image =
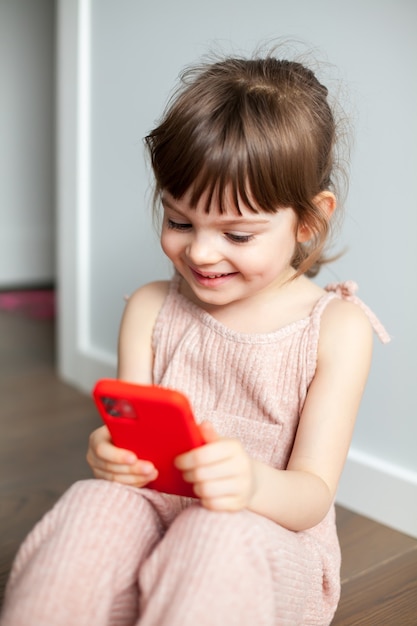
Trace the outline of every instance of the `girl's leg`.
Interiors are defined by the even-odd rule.
[[[0,626],[105,626],[109,624],[125,625],[134,623],[138,615],[137,573],[141,563],[148,555],[163,534],[163,529],[153,505],[140,495],[138,490],[101,480],[90,480],[76,483],[30,533],[18,552],[8,583]]]
[[[304,566],[300,568],[301,545],[294,534],[261,517],[247,511],[236,513],[213,513],[195,505],[181,513],[171,526],[166,535],[143,565],[139,575],[139,583],[142,593],[140,626],[237,626],[272,626],[277,624],[289,626],[304,625],[302,617],[308,594],[311,575],[309,557],[304,555]],[[274,552],[281,542],[281,568]],[[275,591],[280,588],[279,597]]]

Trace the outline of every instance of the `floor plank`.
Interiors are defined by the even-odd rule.
[[[342,592],[338,608],[332,626],[417,626],[417,541],[413,538],[338,506],[337,511],[337,522],[342,554],[342,566],[341,570]]]
[[[413,538],[359,515],[339,506],[337,510],[337,523],[343,557],[342,561],[341,576],[342,583],[345,583],[372,570],[381,565],[387,564],[393,559],[417,548],[417,541]]]
[[[338,620],[333,622],[339,626],[416,626],[417,622],[417,546],[415,548],[371,570],[367,570],[343,584],[343,592],[338,611]]]

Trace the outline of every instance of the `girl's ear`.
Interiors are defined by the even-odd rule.
[[[331,192],[326,190],[319,193],[318,195],[314,197],[313,202],[318,208],[326,219],[329,221],[336,207],[337,203],[335,195]],[[304,223],[299,225],[297,229],[297,243],[303,243],[309,241],[314,235],[314,231],[311,227]]]

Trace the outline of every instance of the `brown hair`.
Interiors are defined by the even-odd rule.
[[[180,199],[187,191],[191,192],[191,205],[195,206],[203,194],[207,194],[206,212],[215,198],[220,213],[224,211],[225,193],[231,190],[237,212],[241,201],[253,211],[276,212],[279,208],[292,207],[298,217],[298,223],[307,226],[313,237],[306,243],[298,244],[292,263],[298,274],[315,275],[325,261],[323,251],[329,232],[329,219],[312,200],[321,192],[334,189],[332,178],[335,157],[336,123],[327,98],[328,92],[310,69],[297,62],[267,57],[250,59],[228,58],[186,70],[182,75],[181,85],[170,101],[161,122],[145,139],[155,177],[155,200],[159,199],[162,191],[167,190],[175,199]]]

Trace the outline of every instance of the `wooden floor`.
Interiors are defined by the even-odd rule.
[[[57,379],[54,369],[54,330],[52,322],[28,319],[20,315],[0,311],[0,605],[11,562],[19,544],[33,525],[71,483],[78,479],[91,476],[85,458],[88,433],[100,423],[91,400]],[[338,523],[343,555],[342,578],[342,597],[332,626],[417,626],[417,541],[338,507]]]

